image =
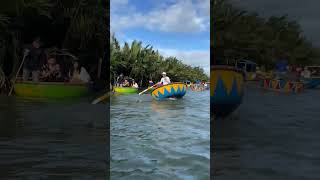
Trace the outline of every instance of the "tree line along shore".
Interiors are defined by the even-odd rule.
[[[213,4],[211,15],[212,36],[211,37],[211,51],[214,55],[213,63],[219,58],[228,61],[236,59],[249,59],[255,61],[258,65],[262,65],[269,69],[273,69],[279,59],[283,60],[283,59],[287,60],[289,64],[301,66],[319,64],[320,54],[320,49],[314,46],[303,34],[303,30],[298,22],[291,19],[286,15],[280,16],[272,16],[268,18],[263,18],[256,13],[242,10],[233,6],[226,0],[215,0]]]
[[[15,76],[23,58],[24,47],[32,42],[35,37],[39,37],[43,43],[42,47],[48,55],[55,56],[59,63],[69,67],[71,55],[75,56],[81,65],[86,67],[94,81],[103,84],[108,81],[109,77],[108,62],[107,52],[106,51],[109,39],[109,27],[108,23],[109,15],[109,4],[107,1],[99,0],[64,1],[56,0],[32,0],[28,1],[14,0],[0,2],[0,82],[0,92],[6,92],[13,84],[13,79]],[[98,66],[102,59],[101,77],[97,77]],[[61,52],[58,56],[56,52]]]

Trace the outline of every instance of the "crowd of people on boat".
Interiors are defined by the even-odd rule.
[[[118,87],[128,87],[139,88],[138,84],[137,83],[134,79],[127,77],[129,76],[124,76],[122,72],[118,77],[117,77],[115,86]],[[149,87],[153,87],[153,88],[165,85],[172,83],[171,82],[170,78],[167,76],[166,72],[164,72],[163,71],[162,76],[161,80],[158,83],[154,84],[155,83],[151,80],[149,80]]]
[[[89,74],[85,68],[80,65],[78,61],[74,61],[72,67],[66,71],[63,71],[61,64],[59,64],[54,56],[48,56],[41,47],[41,43],[40,38],[35,38],[33,42],[25,48],[24,56],[23,73],[22,77],[23,81],[28,81],[31,77],[33,82],[60,82],[83,83],[88,83],[91,79]]]
[[[116,83],[116,87],[131,87],[136,88],[138,89],[139,87],[137,83],[136,81],[135,83],[135,80],[130,78],[127,76],[124,77],[122,73],[117,77]]]
[[[303,78],[320,77],[320,67],[304,66],[306,67],[301,66],[289,65],[285,65],[287,66],[280,67],[276,67],[276,70],[271,73],[269,78],[284,79],[301,80],[299,79]],[[265,70],[263,67],[263,65],[261,68],[257,66],[256,69],[255,73],[255,77],[258,79],[262,79],[267,78],[267,75]]]
[[[192,91],[202,91],[210,89],[209,88],[207,83],[205,82],[197,81],[197,82],[191,85],[190,87]]]
[[[279,70],[277,75],[278,77],[285,76],[291,79],[295,79],[298,80],[302,78],[310,78],[316,76],[320,76],[320,68],[316,68],[314,69],[310,67],[306,66],[305,67],[301,66],[288,65],[284,70],[279,72]]]

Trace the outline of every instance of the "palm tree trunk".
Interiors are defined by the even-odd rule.
[[[140,87],[142,87],[143,79],[143,74],[141,74]]]

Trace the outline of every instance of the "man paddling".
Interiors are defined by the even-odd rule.
[[[166,85],[171,83],[170,79],[167,75],[166,77],[166,72],[163,72],[162,75],[163,76],[160,81],[161,82],[159,82],[152,86],[139,93],[140,96],[142,94],[149,90],[154,88],[157,87],[164,85]]]
[[[169,77],[167,75],[166,77],[166,72],[164,72],[162,73],[162,77],[160,81],[160,82],[157,83],[158,86],[170,84],[171,82]]]

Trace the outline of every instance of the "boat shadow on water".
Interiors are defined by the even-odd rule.
[[[211,132],[211,137],[214,137],[212,143],[212,147],[210,152],[211,154],[213,166],[215,167],[211,173],[212,176],[217,177],[230,177],[232,180],[233,175],[229,173],[232,168],[232,170],[239,169],[240,171],[241,163],[240,159],[241,153],[241,146],[239,143],[239,139],[238,134],[240,133],[239,126],[241,122],[241,113],[239,109],[238,109],[228,116],[215,118],[211,115],[211,121],[210,126],[215,128]]]
[[[181,98],[182,99],[177,99],[175,98],[174,100],[170,99],[166,99],[161,101],[153,100],[151,102],[151,107],[152,111],[158,115],[162,118],[175,117],[179,117],[179,116],[183,117],[185,115],[184,112],[186,110],[185,105],[186,104],[185,99]]]

